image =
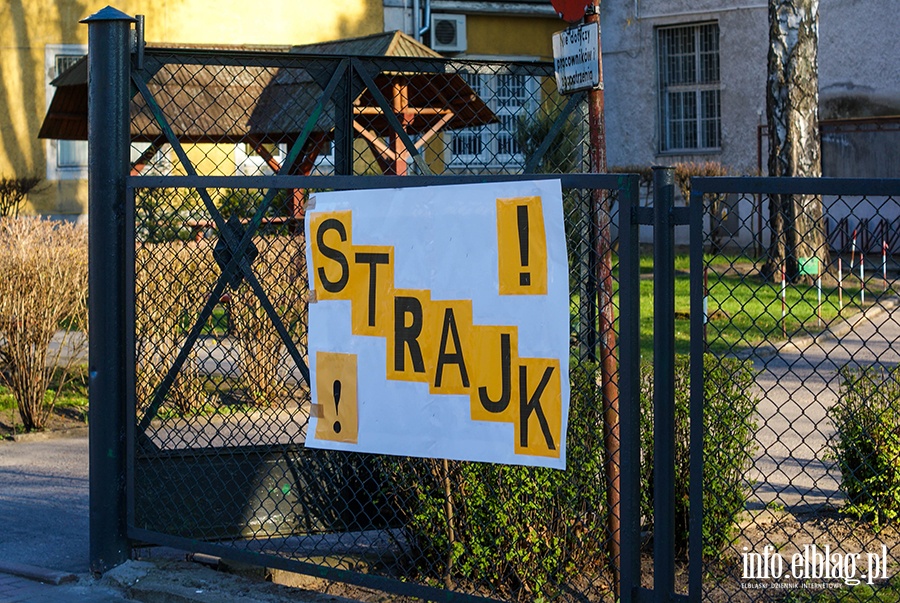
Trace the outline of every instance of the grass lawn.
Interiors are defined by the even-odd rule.
[[[767,282],[759,276],[759,265],[746,257],[718,255],[704,258],[708,269],[708,311],[710,318],[707,328],[707,342],[711,351],[719,353],[755,347],[766,342],[777,342],[793,337],[815,334],[832,325],[840,318],[845,318],[860,311],[860,280],[855,276],[845,275],[841,294],[833,274],[824,274],[822,280],[821,305],[816,284],[787,284],[783,309],[780,282]],[[690,340],[690,275],[689,256],[680,253],[675,260],[675,332],[677,353],[688,353]],[[644,357],[652,355],[654,309],[653,305],[654,271],[652,255],[642,255],[640,265],[641,350]],[[866,287],[865,305],[869,306],[883,295],[884,289],[881,279],[873,279]],[[616,291],[615,300],[617,305],[622,304]]]

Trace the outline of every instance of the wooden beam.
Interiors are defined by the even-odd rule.
[[[263,159],[273,172],[277,173],[281,170],[281,165],[264,146],[262,142],[254,141],[249,143],[257,154]]]
[[[142,171],[146,168],[147,164],[159,150],[166,141],[163,139],[157,139],[150,143],[150,146],[143,152],[139,158],[132,163],[130,173],[133,176],[140,175]]]
[[[417,115],[442,115],[453,112],[453,109],[430,107],[420,107],[408,106],[407,111]],[[383,111],[378,107],[358,107],[353,109],[354,115],[383,115]]]
[[[391,162],[396,159],[394,150],[387,146],[385,142],[373,132],[367,129],[354,120],[353,125],[355,130],[365,139],[377,162],[383,173],[387,174],[391,168]]]

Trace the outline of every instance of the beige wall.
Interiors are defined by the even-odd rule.
[[[146,15],[146,39],[150,42],[166,42],[208,44],[299,44],[374,33],[383,30],[383,9],[381,0],[261,0],[249,3],[244,0],[118,0],[113,7],[131,15],[140,13]],[[36,138],[47,106],[45,48],[49,44],[87,44],[87,26],[78,22],[109,4],[106,0],[4,0],[0,9],[0,177],[47,176],[47,142]],[[50,214],[83,214],[87,204],[87,186],[84,180],[46,181],[30,196],[27,211]]]
[[[552,33],[565,29],[565,23],[558,18],[522,17],[512,17],[500,15],[482,15],[475,14],[467,16],[468,55],[480,55],[536,58],[552,61]]]

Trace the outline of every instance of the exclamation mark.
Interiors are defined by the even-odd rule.
[[[528,205],[517,205],[517,218],[520,256],[521,264],[523,268],[529,267],[529,230]],[[520,273],[520,286],[530,286],[531,282],[531,277],[530,272],[524,271]]]
[[[333,383],[333,396],[335,403],[335,416],[338,417],[339,415],[339,406],[341,394],[341,387],[342,389],[341,381],[335,380]],[[334,432],[338,435],[341,431],[342,427],[340,421],[336,420],[333,425]]]

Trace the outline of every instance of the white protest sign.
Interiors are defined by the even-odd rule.
[[[311,296],[308,342],[312,403],[305,444],[310,447],[399,455],[564,468],[569,399],[569,313],[567,260],[560,184],[559,180],[318,193],[306,215],[307,259]]]

